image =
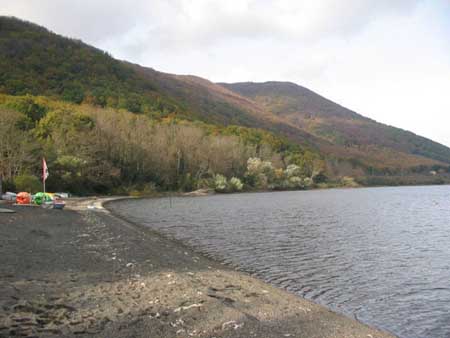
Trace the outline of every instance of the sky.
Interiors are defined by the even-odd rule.
[[[450,146],[450,0],[205,0],[0,0],[0,15],[11,15],[40,24],[57,33],[79,39],[107,51],[115,57],[170,73],[198,75],[216,82],[265,81],[290,81],[306,87],[342,105],[377,121],[409,130]]]

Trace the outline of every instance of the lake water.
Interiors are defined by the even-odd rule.
[[[450,337],[450,186],[377,188],[219,195],[193,198],[183,197],[172,199],[172,208],[168,198],[124,201],[116,204],[117,211],[130,220],[144,224],[169,236],[182,240],[202,252],[248,271],[259,278],[371,325],[387,330],[401,337]]]

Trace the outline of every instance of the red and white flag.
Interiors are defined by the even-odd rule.
[[[43,158],[42,163],[43,172],[42,177],[43,181],[45,182],[49,175],[48,168],[46,163],[45,158]]]

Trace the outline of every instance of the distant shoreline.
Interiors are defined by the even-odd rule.
[[[216,192],[212,190],[207,194],[196,194],[196,192],[203,189],[201,189],[188,192],[172,191],[156,192],[152,194],[146,194],[135,196],[113,196],[115,195],[107,196],[98,196],[98,198],[108,197],[115,198],[125,199],[130,198],[130,199],[137,198],[147,198],[192,197],[200,197],[212,195],[229,195],[247,193],[269,193],[298,192],[315,191],[335,189],[340,189],[344,190],[351,189],[386,188],[420,187],[445,186],[450,186],[450,182],[446,183],[438,184],[422,184],[400,185],[378,185],[366,186],[362,185],[350,187],[346,186],[341,186],[319,187],[304,189],[296,189],[276,190],[278,189],[271,190],[267,189],[253,190],[248,190],[236,192]],[[82,198],[89,198],[89,196],[85,196],[87,197]]]

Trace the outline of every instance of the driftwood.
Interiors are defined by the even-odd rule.
[[[211,189],[199,189],[197,190],[183,194],[185,196],[206,196],[214,193],[215,192]]]

